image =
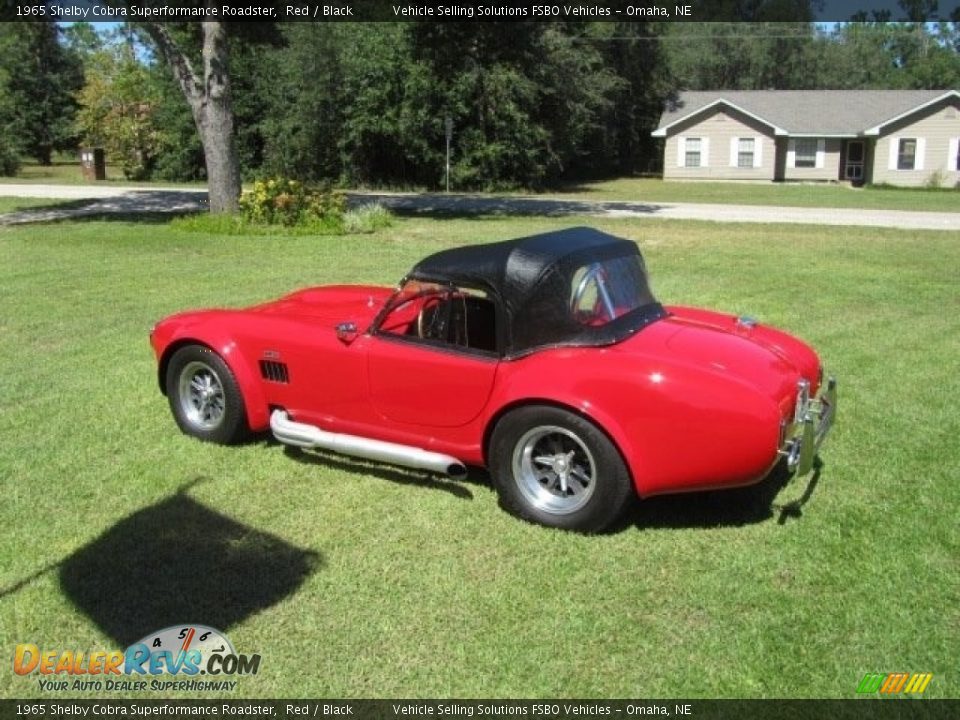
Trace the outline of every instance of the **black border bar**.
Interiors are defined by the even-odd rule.
[[[83,718],[210,718],[321,718],[325,720],[349,718],[400,720],[483,718],[522,718],[530,720],[584,720],[588,718],[669,718],[704,720],[954,720],[960,716],[960,700],[910,699],[903,698],[832,700],[704,700],[700,699],[572,700],[442,700],[430,699],[364,700],[260,700],[256,699],[162,700],[70,699],[48,696],[32,700],[0,700],[0,720],[23,720],[31,718],[57,718],[64,720]]]
[[[540,0],[382,0],[0,0],[0,22],[40,20],[110,22],[154,20],[163,21],[281,21],[336,22],[345,21],[512,22],[600,21],[621,22],[791,22],[797,21],[844,22],[854,19],[868,20],[907,21],[911,19],[897,0],[814,0],[806,1],[760,0],[733,3],[723,0]],[[960,0],[933,0],[927,20],[960,21]]]

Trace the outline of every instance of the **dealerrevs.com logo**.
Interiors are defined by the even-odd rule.
[[[915,673],[897,672],[895,673],[866,673],[857,688],[857,694],[906,695],[923,695],[933,676],[933,673]]]
[[[151,690],[168,691],[233,691],[238,681],[232,677],[257,674],[261,658],[259,654],[239,654],[225,634],[211,627],[195,624],[185,624],[169,627],[146,636],[123,651],[41,649],[37,644],[23,643],[15,646],[13,670],[19,676],[36,675],[40,691],[69,691],[122,692]]]

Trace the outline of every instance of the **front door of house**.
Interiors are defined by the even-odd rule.
[[[844,178],[858,184],[863,182],[865,148],[863,140],[852,140],[847,142],[846,147],[846,155],[844,167]]]

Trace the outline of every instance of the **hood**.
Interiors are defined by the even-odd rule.
[[[393,292],[389,289],[373,286],[339,285],[304,289],[285,296],[277,300],[249,308],[248,312],[277,316],[293,320],[308,320],[313,322],[334,323],[349,320],[357,323],[358,327],[364,328],[368,326]]]

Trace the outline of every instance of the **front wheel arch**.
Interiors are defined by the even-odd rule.
[[[161,393],[165,396],[167,395],[166,380],[170,360],[177,351],[184,347],[192,345],[206,348],[212,352],[216,352],[216,350],[208,344],[201,341],[190,338],[184,338],[169,344],[164,350],[159,361],[157,379]]]
[[[270,410],[260,384],[259,376],[253,373],[244,359],[236,352],[226,352],[217,348],[230,348],[235,345],[229,341],[215,343],[207,342],[191,337],[183,337],[171,342],[164,350],[159,360],[157,380],[162,394],[166,395],[166,378],[170,360],[180,349],[190,346],[203,347],[218,355],[234,375],[241,391],[247,419],[251,431],[260,432],[268,427]]]
[[[168,364],[165,382],[167,398],[176,423],[184,433],[200,440],[222,444],[235,444],[246,439],[250,431],[246,415],[243,393],[232,370],[218,353],[203,344],[187,344],[180,347],[172,356]]]

